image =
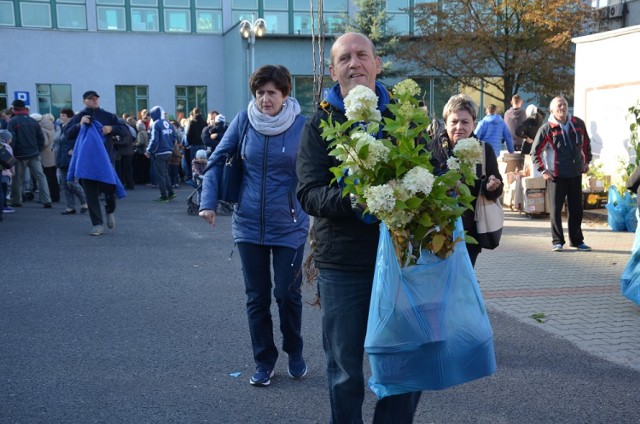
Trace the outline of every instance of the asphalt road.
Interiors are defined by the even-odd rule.
[[[62,203],[49,210],[32,201],[0,223],[1,256],[0,297],[0,423],[327,423],[329,412],[320,329],[321,310],[307,303],[304,308],[302,324],[309,375],[300,381],[287,378],[285,356],[278,364],[271,386],[259,389],[247,383],[254,369],[244,307],[244,294],[238,253],[231,255],[230,217],[221,217],[215,230],[200,219],[186,214],[187,187],[179,190],[177,199],[169,204],[153,203],[158,191],[139,186],[117,205],[117,228],[99,237],[89,237],[90,223],[87,215],[62,216]],[[498,369],[494,376],[442,391],[424,393],[414,422],[418,423],[640,423],[640,372],[600,359],[539,328],[518,321],[490,307]],[[368,389],[363,413],[369,423],[375,398]],[[307,302],[313,301],[313,288],[304,289]]]

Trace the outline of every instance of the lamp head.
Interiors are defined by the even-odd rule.
[[[266,33],[266,22],[263,18],[259,18],[261,19],[256,20],[254,26],[254,31],[256,35],[256,36],[261,37]]]
[[[251,23],[247,20],[242,20],[240,24],[240,32],[242,37],[246,39],[250,38],[252,29],[251,28]]]

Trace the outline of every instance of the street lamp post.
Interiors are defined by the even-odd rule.
[[[241,21],[240,26],[240,32],[242,37],[248,40],[248,44],[251,51],[251,61],[250,65],[251,73],[255,70],[255,42],[256,36],[261,37],[265,34],[266,30],[266,22],[264,19],[260,18],[254,21],[254,16],[252,15],[251,21],[247,20]]]

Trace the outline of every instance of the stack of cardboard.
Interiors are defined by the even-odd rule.
[[[546,181],[541,177],[525,177],[522,179],[523,201],[523,209],[526,213],[533,214],[541,214],[549,212],[549,206],[546,187]]]

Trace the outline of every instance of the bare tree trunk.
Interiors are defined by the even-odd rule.
[[[315,33],[316,25],[314,18],[313,0],[310,0],[311,29],[312,47],[312,62],[314,79],[313,82],[313,109],[317,108],[320,102],[322,93],[323,81],[325,70],[324,55],[325,33],[323,14],[323,0],[318,0],[317,23],[318,32],[316,37]]]

